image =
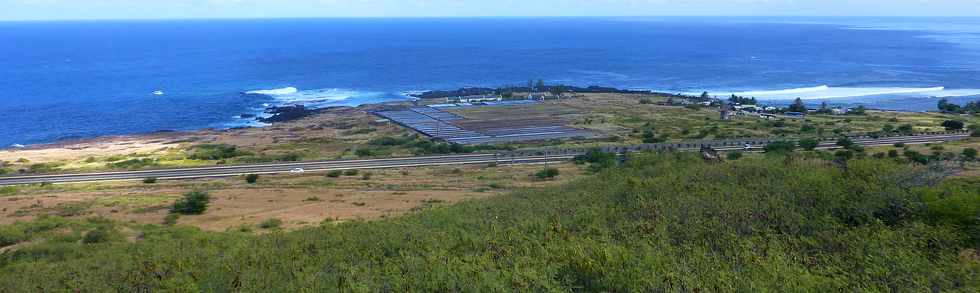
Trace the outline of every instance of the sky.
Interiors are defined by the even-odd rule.
[[[484,16],[510,17],[517,16],[707,16],[723,15],[744,16],[980,16],[980,0],[0,0],[0,20],[67,20],[90,19],[174,19],[197,18],[280,18],[303,17],[461,17]]]

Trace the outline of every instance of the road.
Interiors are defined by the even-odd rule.
[[[131,180],[141,180],[145,178],[155,178],[163,180],[207,178],[237,176],[247,174],[273,174],[288,173],[294,169],[300,168],[307,172],[358,169],[376,169],[450,165],[483,164],[495,163],[504,164],[523,164],[567,160],[581,154],[581,150],[553,150],[545,152],[524,152],[512,154],[475,154],[440,156],[431,156],[362,160],[349,160],[243,165],[153,170],[71,174],[32,175],[10,176],[0,177],[0,186],[46,183],[62,183]],[[915,144],[936,143],[966,139],[969,135],[964,133],[943,134],[880,138],[864,138],[852,139],[856,144],[867,146],[891,145],[896,143]],[[826,149],[835,148],[834,142],[822,142],[820,148]],[[734,144],[734,146],[717,148],[721,150],[732,150],[741,149],[742,144]],[[697,149],[678,147],[681,151]],[[760,148],[765,145],[754,144],[753,148]],[[691,146],[696,144],[685,144]]]

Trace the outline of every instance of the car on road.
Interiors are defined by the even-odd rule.
[[[289,173],[294,174],[301,174],[305,173],[305,170],[301,168],[294,168],[289,171]]]

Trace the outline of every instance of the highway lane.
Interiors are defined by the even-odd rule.
[[[496,163],[503,164],[515,164],[538,163],[571,159],[579,152],[551,151],[541,154],[522,156],[511,156],[499,154],[480,154],[414,157],[362,160],[349,160],[243,165],[135,171],[107,172],[76,174],[59,174],[0,177],[0,186],[45,183],[62,183],[125,180],[141,180],[145,178],[170,179],[185,179],[235,176],[247,174],[273,174],[288,173],[294,169],[301,168],[306,172],[316,172],[353,169],[373,169],[449,165],[482,164]],[[936,143],[966,139],[968,134],[941,134],[898,137],[852,139],[857,144],[867,146],[891,145],[896,143],[915,144]],[[820,143],[819,148],[824,149],[838,148],[832,140]],[[720,148],[720,150],[737,150],[741,147]],[[752,148],[759,149],[765,145],[756,145]]]

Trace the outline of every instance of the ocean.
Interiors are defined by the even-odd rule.
[[[844,104],[860,103],[876,108],[915,111],[934,110],[938,96],[960,103],[980,98],[980,18],[797,18],[622,17],[607,18],[326,19],[0,22],[0,146],[54,142],[60,140],[172,130],[261,126],[241,114],[257,114],[270,105],[305,104],[314,107],[349,105],[407,99],[406,92],[452,89],[467,86],[501,86],[526,84],[529,79],[579,86],[596,85],[679,93],[709,93],[720,96],[737,93],[780,104],[800,96],[813,104],[822,100]]]

